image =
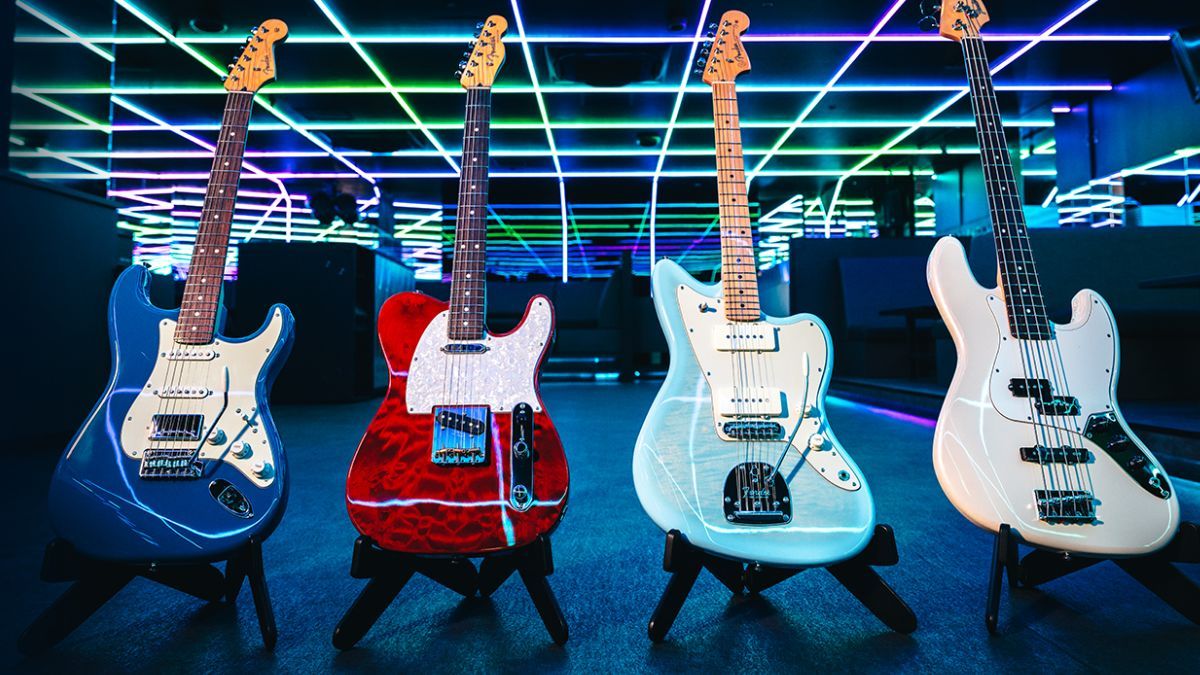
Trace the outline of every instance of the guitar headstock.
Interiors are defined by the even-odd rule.
[[[732,82],[739,74],[751,70],[751,65],[740,37],[749,27],[748,15],[740,11],[732,10],[724,13],[718,23],[710,24],[708,36],[712,43],[705,43],[700,53],[702,58],[707,57],[703,64],[703,81],[710,85],[716,82]]]
[[[287,23],[277,19],[268,19],[252,30],[242,51],[229,66],[229,72],[225,80],[225,89],[232,92],[236,91],[255,92],[275,78],[274,46],[286,39],[288,32]]]
[[[970,37],[980,37],[980,30],[989,20],[989,14],[981,0],[924,0],[920,6],[923,17],[920,23],[921,28],[929,32],[938,31],[941,36],[957,41]]]
[[[497,74],[505,60],[505,47],[502,40],[508,26],[507,20],[499,15],[492,15],[476,26],[477,31],[468,51],[463,53],[463,60],[459,64],[459,70],[455,73],[464,88],[491,87]]]

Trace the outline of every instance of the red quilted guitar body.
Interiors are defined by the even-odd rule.
[[[538,372],[552,340],[553,314],[546,297],[533,297],[519,326],[510,333],[488,337],[495,342],[520,335],[534,310],[550,330],[544,337],[531,337],[528,365],[514,359],[503,366],[503,377],[532,377],[526,384],[537,400],[525,401],[541,410],[533,413],[533,503],[523,511],[511,501],[513,461],[512,442],[513,411],[491,408],[486,431],[486,462],[479,464],[438,464],[431,457],[434,440],[434,413],[410,413],[408,397],[410,368],[422,336],[449,306],[445,303],[420,293],[401,293],[385,301],[378,320],[380,342],[391,372],[387,395],[360,443],[348,474],[346,495],[349,514],[356,528],[385,549],[420,554],[475,554],[523,546],[554,530],[565,509],[569,482],[567,462],[559,436],[536,393]],[[486,400],[469,402],[486,406]]]

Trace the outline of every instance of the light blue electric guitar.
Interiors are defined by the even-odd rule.
[[[50,513],[54,530],[79,551],[94,558],[131,563],[223,560],[253,537],[264,538],[277,525],[286,505],[287,475],[282,447],[266,404],[269,390],[291,347],[294,321],[286,306],[274,305],[259,332],[239,340],[219,335],[223,316],[221,293],[231,223],[254,94],[275,75],[273,46],[284,39],[288,29],[282,21],[268,20],[254,32],[226,80],[227,102],[180,310],[167,311],[150,305],[146,291],[149,273],[140,266],[125,270],[112,291],[108,314],[113,359],[112,374],[104,394],[69,445],[54,474],[50,491]]]
[[[658,261],[652,273],[653,300],[670,349],[670,369],[640,432],[634,456],[634,483],[644,509],[664,531],[679,530],[691,545],[722,556],[777,566],[798,567],[826,565],[850,558],[866,547],[875,527],[873,501],[860,470],[840,446],[826,421],[823,404],[832,364],[829,332],[818,318],[807,313],[784,318],[765,317],[760,310],[752,227],[748,209],[734,79],[751,68],[739,35],[749,26],[745,13],[727,12],[719,25],[702,77],[713,89],[722,255],[721,284],[701,284],[671,260]]]

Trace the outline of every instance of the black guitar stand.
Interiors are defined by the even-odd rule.
[[[46,546],[40,578],[47,582],[75,582],[33,621],[18,639],[18,650],[30,656],[46,651],[67,636],[136,577],[142,577],[188,594],[207,602],[217,602],[224,598],[229,604],[235,602],[244,580],[249,579],[264,644],[268,650],[273,649],[277,639],[277,631],[263,569],[261,541],[253,537],[227,560],[224,574],[211,563],[151,564],[131,564],[108,562],[85,556],[63,539],[54,539]]]
[[[649,622],[647,635],[656,643],[664,640],[702,569],[706,569],[734,594],[757,594],[799,573],[800,569],[775,567],[716,556],[691,545],[677,529],[667,533],[663,567],[671,575],[666,588]],[[891,629],[906,634],[916,630],[917,620],[911,609],[873,570],[871,566],[890,566],[899,562],[893,530],[889,525],[877,525],[872,538],[865,549],[852,559],[824,567],[879,619]]]
[[[996,534],[990,572],[985,620],[989,633],[995,634],[998,627],[1000,595],[1005,573],[1012,588],[1020,586],[1031,588],[1105,561],[1109,559],[1193,623],[1200,624],[1200,587],[1175,567],[1173,563],[1200,563],[1200,525],[1184,522],[1169,545],[1150,555],[1128,558],[1110,558],[1085,556],[1036,548],[1019,560],[1019,541],[1009,524],[1002,524]]]
[[[478,570],[468,557],[431,557],[386,550],[379,547],[369,537],[361,536],[355,541],[351,572],[351,577],[370,580],[334,629],[333,645],[342,651],[354,647],[367,633],[415,573],[419,573],[465,597],[488,597],[515,573],[519,573],[544,624],[555,643],[561,645],[569,639],[567,624],[547,579],[554,572],[549,539],[545,535],[525,546],[504,552],[484,555]]]

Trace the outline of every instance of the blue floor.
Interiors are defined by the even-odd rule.
[[[840,438],[864,471],[875,493],[880,520],[896,527],[901,562],[880,572],[914,608],[921,626],[909,637],[888,631],[823,570],[810,570],[755,597],[734,597],[713,578],[702,576],[665,643],[653,646],[646,638],[646,621],[667,579],[661,567],[663,537],[637,504],[630,475],[632,445],[657,384],[546,384],[543,396],[562,433],[573,471],[570,510],[553,539],[556,570],[551,580],[570,625],[571,639],[564,648],[552,645],[521,584],[513,578],[489,600],[467,600],[422,578],[413,581],[356,649],[341,654],[330,645],[331,630],[364,583],[348,576],[354,532],[343,509],[343,482],[353,449],[377,403],[280,407],[276,415],[289,452],[293,481],[289,511],[264,552],[281,634],[274,654],[263,651],[248,589],[235,607],[205,604],[138,579],[52,652],[33,661],[20,658],[12,645],[24,624],[66,587],[37,580],[42,548],[50,536],[44,500],[53,458],[31,452],[8,469],[11,485],[3,491],[9,536],[0,565],[6,587],[2,670],[39,672],[318,672],[771,671],[973,672],[1197,670],[1200,666],[1200,631],[1109,563],[1033,590],[1004,591],[1001,636],[988,637],[981,617],[992,538],[963,519],[944,498],[934,478],[930,457],[930,424],[835,399],[828,414]],[[1176,481],[1186,518],[1200,520],[1200,485]],[[1200,579],[1200,566],[1191,565],[1186,573]]]

